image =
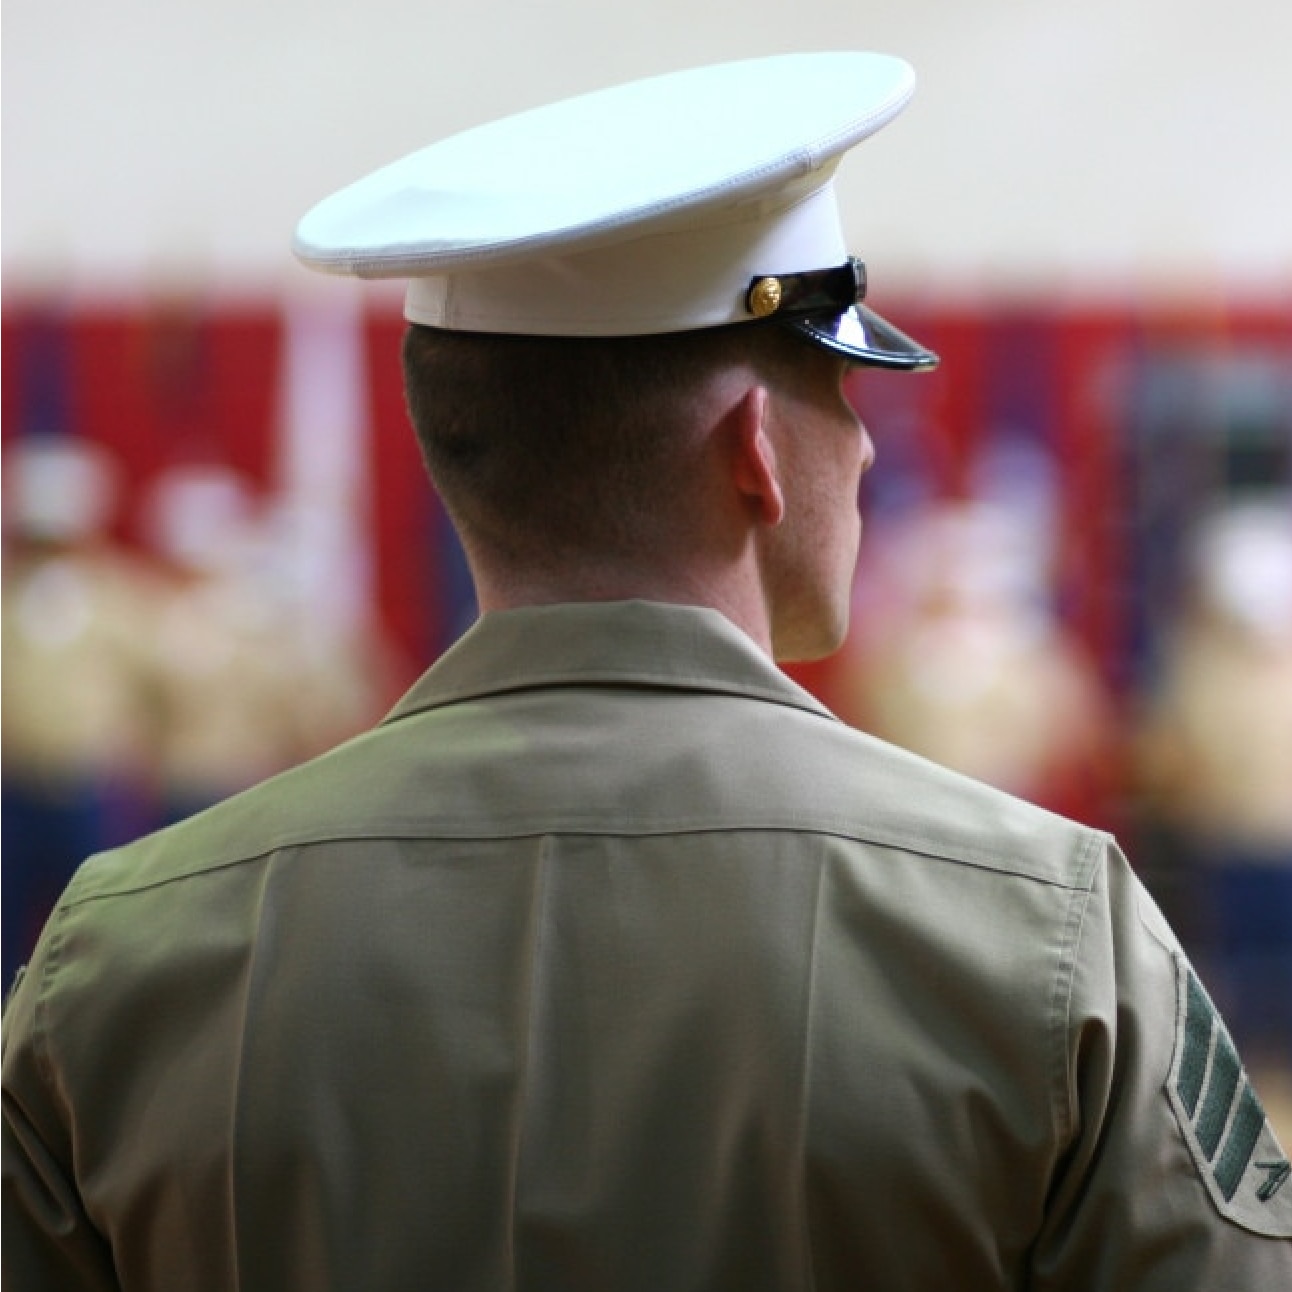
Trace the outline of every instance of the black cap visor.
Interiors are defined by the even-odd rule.
[[[858,304],[835,316],[807,316],[785,320],[785,324],[819,346],[859,364],[901,371],[928,371],[938,366],[939,357],[867,307]]]
[[[755,317],[774,320],[794,329],[811,342],[858,364],[905,371],[930,370],[938,365],[938,356],[861,303],[868,287],[864,263],[852,257],[845,264],[824,270],[754,278],[746,294],[746,307]]]

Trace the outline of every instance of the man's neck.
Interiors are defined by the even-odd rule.
[[[479,610],[483,612],[556,604],[641,600],[709,608],[720,612],[768,654],[772,654],[770,621],[761,586],[748,587],[746,579],[704,578],[694,571],[685,576],[657,571],[629,574],[609,569],[590,569],[577,575],[500,577],[479,574],[475,578]]]

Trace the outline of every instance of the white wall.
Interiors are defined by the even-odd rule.
[[[294,220],[317,199],[363,172],[450,131],[535,103],[631,77],[708,61],[798,49],[853,47],[897,52],[915,63],[922,86],[906,115],[847,159],[842,179],[854,243],[878,281],[937,288],[1008,285],[1072,291],[1175,286],[1289,292],[1292,279],[1292,0],[851,0],[467,0],[458,4],[383,0],[5,0],[3,15],[3,269],[6,294],[53,276],[93,290],[136,287],[177,269],[229,287],[277,290],[304,278],[287,251]]]

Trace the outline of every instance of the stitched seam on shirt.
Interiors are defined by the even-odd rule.
[[[271,903],[270,890],[278,871],[271,858],[262,875],[255,928],[247,965],[243,995],[235,1078],[230,1110],[230,1123],[228,1198],[230,1223],[233,1234],[231,1260],[235,1288],[242,1287],[241,1254],[241,1225],[238,1211],[237,1172],[241,1134],[242,1099],[245,1071],[246,1044],[251,1011],[250,1003],[257,983],[263,938],[262,932]]]
[[[879,831],[861,833],[855,823],[811,821],[672,822],[597,821],[524,823],[510,829],[454,828],[443,820],[405,828],[375,827],[350,831],[334,831],[322,836],[289,834],[262,844],[254,852],[220,858],[153,879],[131,882],[125,880],[99,891],[65,899],[69,906],[141,892],[223,869],[265,861],[276,852],[351,843],[384,841],[427,842],[480,842],[543,838],[549,836],[588,835],[620,838],[719,833],[789,833],[836,837],[857,844],[904,852],[953,865],[965,865],[1065,889],[1084,890],[1090,881],[1038,874],[1009,864],[997,854],[971,848],[957,849],[923,846],[919,840],[905,839]],[[1107,842],[1107,835],[1093,831],[1082,841],[1082,856]]]
[[[48,999],[53,989],[53,978],[61,963],[66,933],[66,924],[70,907],[60,904],[51,923],[49,948],[37,987],[36,1001],[33,1007],[32,1030],[32,1047],[40,1077],[53,1093],[58,1091],[58,1082],[52,1055],[52,1041]]]
[[[826,886],[825,878],[826,864],[823,857],[818,857],[816,873],[817,888],[812,921],[807,981],[803,1014],[804,1021],[799,1120],[798,1165],[800,1173],[801,1207],[801,1235],[805,1284],[808,1289],[815,1289],[815,1267],[812,1257],[814,1247],[812,1239],[813,1229],[806,1167],[807,1159],[808,1126],[811,1115],[813,1036],[815,1016],[817,969],[821,915]]]
[[[509,1288],[517,1287],[517,1265],[516,1236],[520,1178],[522,1171],[529,1114],[530,1081],[534,1048],[539,1044],[537,1011],[544,960],[543,935],[549,923],[543,918],[548,893],[549,865],[552,842],[550,836],[542,836],[540,843],[529,930],[530,945],[527,996],[526,1040],[523,1057],[523,1068],[519,1076],[516,1098],[516,1121],[510,1166],[508,1228],[505,1242]]]
[[[1086,885],[1073,891],[1060,951],[1049,1013],[1056,1023],[1058,1032],[1057,1043],[1051,1047],[1052,1061],[1057,1070],[1052,1074],[1051,1089],[1059,1093],[1062,1101],[1053,1111],[1057,1142],[1066,1145],[1078,1124],[1070,1075],[1073,1069],[1072,1036],[1072,1014],[1077,955],[1082,939],[1097,873],[1093,869]],[[1083,852],[1083,860],[1090,859],[1095,848],[1102,840],[1100,835],[1091,835]]]

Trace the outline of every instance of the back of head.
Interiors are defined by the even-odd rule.
[[[757,326],[620,338],[525,337],[456,332],[413,324],[406,335],[403,356],[410,415],[428,470],[468,547],[515,568],[571,562],[594,552],[599,563],[630,562],[684,536],[687,518],[702,501],[706,397],[716,379],[739,368],[772,381],[780,365],[792,365],[803,343],[782,329]]]

